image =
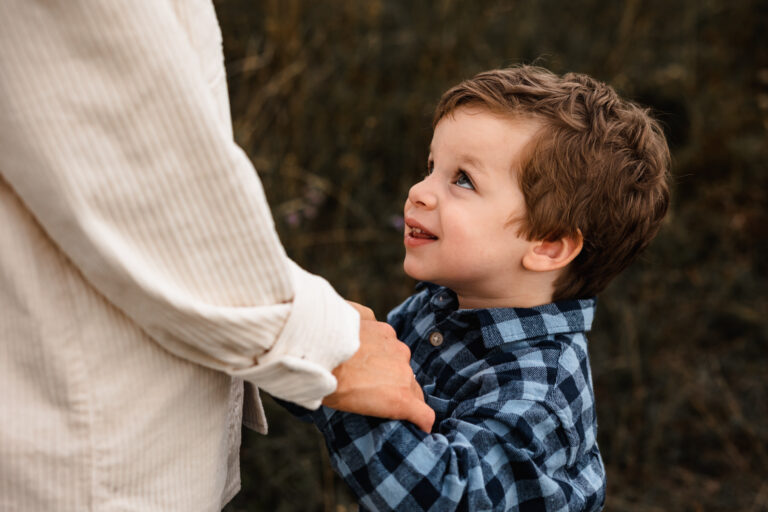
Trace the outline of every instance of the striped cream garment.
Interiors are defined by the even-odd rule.
[[[219,29],[210,0],[1,0],[0,5],[0,511],[187,511],[218,510],[239,488],[238,454],[244,382],[311,408],[336,387],[330,370],[357,350],[359,317],[322,279],[302,271],[287,259],[276,235],[259,180],[244,153],[233,142]],[[256,429],[266,429],[257,395],[246,393],[245,406]]]

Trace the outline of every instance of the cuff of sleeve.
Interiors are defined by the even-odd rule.
[[[294,297],[290,314],[279,337],[271,349],[260,357],[256,366],[235,372],[235,375],[251,382],[272,395],[313,410],[319,408],[322,398],[336,390],[336,380],[331,371],[355,353],[359,346],[360,317],[358,313],[339,296],[327,281],[303,270],[291,261],[290,266],[294,288]]]

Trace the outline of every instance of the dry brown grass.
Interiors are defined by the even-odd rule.
[[[609,472],[608,511],[768,511],[768,387],[765,376],[768,344],[767,252],[768,128],[768,6],[764,0],[581,2],[545,1],[401,1],[218,0],[217,5],[224,34],[236,136],[259,169],[286,249],[300,264],[327,277],[346,296],[372,306],[382,316],[409,293],[413,284],[401,273],[401,236],[393,227],[409,185],[422,173],[430,134],[430,112],[443,89],[483,69],[536,60],[558,72],[571,70],[589,73],[614,85],[621,93],[655,108],[667,127],[674,154],[674,206],[659,237],[641,261],[616,280],[601,298],[591,348],[600,427],[599,440]],[[244,490],[227,510],[320,510],[332,512],[355,509],[348,493],[329,471],[319,437],[271,406],[272,432],[268,438],[246,435],[243,453]]]

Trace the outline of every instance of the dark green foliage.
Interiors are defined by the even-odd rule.
[[[371,305],[380,317],[410,293],[413,283],[401,272],[402,234],[394,227],[409,186],[423,174],[431,132],[431,111],[444,89],[482,70],[522,62],[537,62],[558,72],[582,71],[614,85],[622,94],[654,108],[666,126],[673,151],[674,204],[662,232],[642,258],[612,284],[601,298],[591,344],[600,426],[599,439],[609,474],[608,510],[635,511],[700,510],[768,510],[768,385],[765,376],[768,359],[767,228],[768,144],[768,4],[764,0],[596,1],[367,1],[220,0],[216,3],[224,35],[236,137],[259,169],[283,242],[289,254],[303,266],[328,278],[345,297]],[[345,488],[329,472],[321,441],[310,426],[297,423],[271,405],[271,436],[245,435],[243,454],[244,490],[226,510],[321,510],[334,512],[355,509]]]

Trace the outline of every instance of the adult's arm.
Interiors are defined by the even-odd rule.
[[[249,380],[274,395],[313,408],[337,386],[331,371],[358,349],[359,315],[321,278],[306,273],[288,260],[279,242],[261,185],[251,164],[232,139],[229,115],[225,115],[175,10],[179,5],[163,0],[91,1],[4,0],[0,5],[0,177],[9,184],[51,238],[94,287],[166,349],[183,358]],[[196,1],[195,8],[213,8]]]

